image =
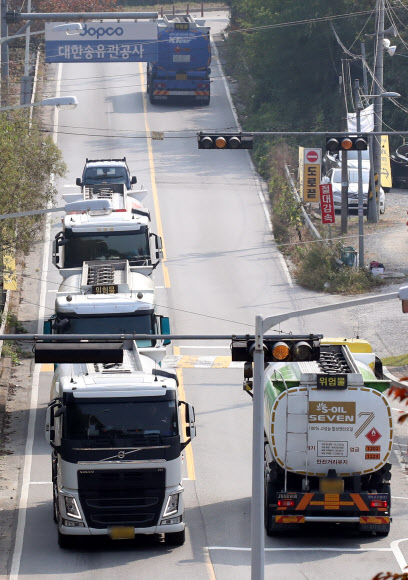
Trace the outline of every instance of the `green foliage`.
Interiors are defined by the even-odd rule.
[[[278,243],[285,243],[289,242],[294,231],[298,229],[301,223],[300,214],[300,208],[294,199],[283,170],[285,161],[288,162],[290,158],[290,150],[283,144],[279,144],[271,147],[267,142],[264,147],[264,151],[268,151],[266,155],[262,155],[262,148],[257,149],[258,164],[263,170],[264,177],[268,179],[268,184],[272,213],[272,221],[274,237]]]
[[[382,283],[379,279],[373,276],[368,270],[349,267],[339,265],[336,261],[340,256],[341,244],[330,245],[323,242],[317,242],[308,244],[296,248],[298,263],[295,274],[298,283],[303,286],[312,290],[319,291],[328,291],[332,293],[358,293],[367,292],[378,286]]]
[[[48,204],[54,201],[56,192],[54,185],[50,181],[51,175],[62,177],[66,170],[60,151],[50,136],[45,136],[35,122],[30,126],[27,111],[16,111],[11,114],[0,113],[0,157],[2,161],[0,165],[0,200],[1,214],[13,213],[46,208]],[[18,252],[26,252],[32,248],[34,242],[40,237],[44,218],[40,216],[31,216],[26,218],[8,219],[0,222],[0,241],[4,251],[13,248]]]
[[[231,0],[231,23],[228,39],[227,69],[239,82],[238,94],[243,110],[243,123],[245,130],[306,131],[345,130],[345,108],[344,97],[339,91],[339,76],[342,71],[341,62],[344,52],[335,37],[329,21],[301,22],[310,19],[345,14],[351,16],[332,20],[333,25],[344,45],[354,54],[361,54],[360,42],[361,32],[364,26],[364,33],[373,33],[375,29],[375,19],[367,13],[356,15],[352,13],[374,10],[373,0],[341,0],[331,3],[326,0],[267,0]],[[385,53],[384,68],[384,85],[404,95],[408,93],[408,76],[406,72],[406,59],[396,56],[391,58]],[[406,113],[387,102],[384,106],[384,121],[395,128],[406,128]],[[408,12],[400,6],[393,11],[402,22],[398,27],[400,35],[408,42]],[[359,78],[363,87],[362,71],[360,61],[351,59],[351,79]],[[369,38],[366,42],[367,61],[372,69],[374,52],[373,40]],[[321,138],[310,139],[306,142],[298,139],[296,145],[303,144],[307,146],[324,146]],[[406,51],[400,39],[395,39],[401,53]],[[386,19],[386,28],[392,23]],[[349,99],[349,109],[353,105]]]

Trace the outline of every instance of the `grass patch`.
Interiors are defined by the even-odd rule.
[[[295,272],[296,279],[299,284],[314,291],[325,291],[338,294],[353,294],[369,292],[382,284],[382,281],[372,275],[369,270],[350,267],[340,265],[338,261],[341,250],[341,243],[330,245],[323,242],[317,242],[312,244],[296,248],[297,257],[296,261],[297,265]]]
[[[386,365],[387,366],[401,366],[408,365],[408,354],[404,354],[400,355],[392,356],[382,359],[382,363]]]

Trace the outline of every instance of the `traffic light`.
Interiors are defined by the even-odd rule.
[[[320,343],[321,335],[278,335],[276,336],[266,336],[263,340],[265,362],[312,361],[317,361],[320,357]],[[255,340],[249,339],[237,339],[233,341],[231,346],[232,356],[232,361],[252,361],[255,344]]]
[[[232,133],[210,134],[200,132],[197,136],[198,140],[198,149],[253,149],[253,134]]]
[[[326,137],[326,150],[333,152],[354,150],[358,150],[362,151],[368,149],[368,139],[366,135],[362,135],[357,137]]]

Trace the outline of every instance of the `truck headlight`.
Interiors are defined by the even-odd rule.
[[[78,519],[82,519],[79,511],[77,503],[74,497],[70,496],[64,496],[65,506],[66,511],[67,515],[73,518]]]
[[[179,493],[177,493],[169,496],[163,515],[163,517],[168,517],[176,513],[177,513],[178,509],[179,501]]]

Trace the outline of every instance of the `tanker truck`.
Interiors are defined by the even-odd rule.
[[[211,59],[210,28],[204,25],[204,21],[196,20],[190,15],[178,15],[170,17],[165,16],[157,21],[158,31],[158,56],[156,62],[149,62],[147,66],[147,92],[151,103],[157,103],[161,101],[179,101],[186,98],[203,105],[210,105],[210,66]]]
[[[390,460],[393,438],[393,424],[390,406],[384,394],[391,384],[383,378],[381,362],[366,341],[351,339],[324,339],[318,335],[301,340],[290,335],[285,338],[279,337],[269,344],[264,375],[264,434],[265,527],[268,535],[273,535],[285,530],[301,527],[308,523],[329,524],[348,524],[360,531],[388,536],[391,521]],[[248,377],[244,383],[245,389],[250,391],[251,384]],[[246,376],[250,377],[248,362]]]

